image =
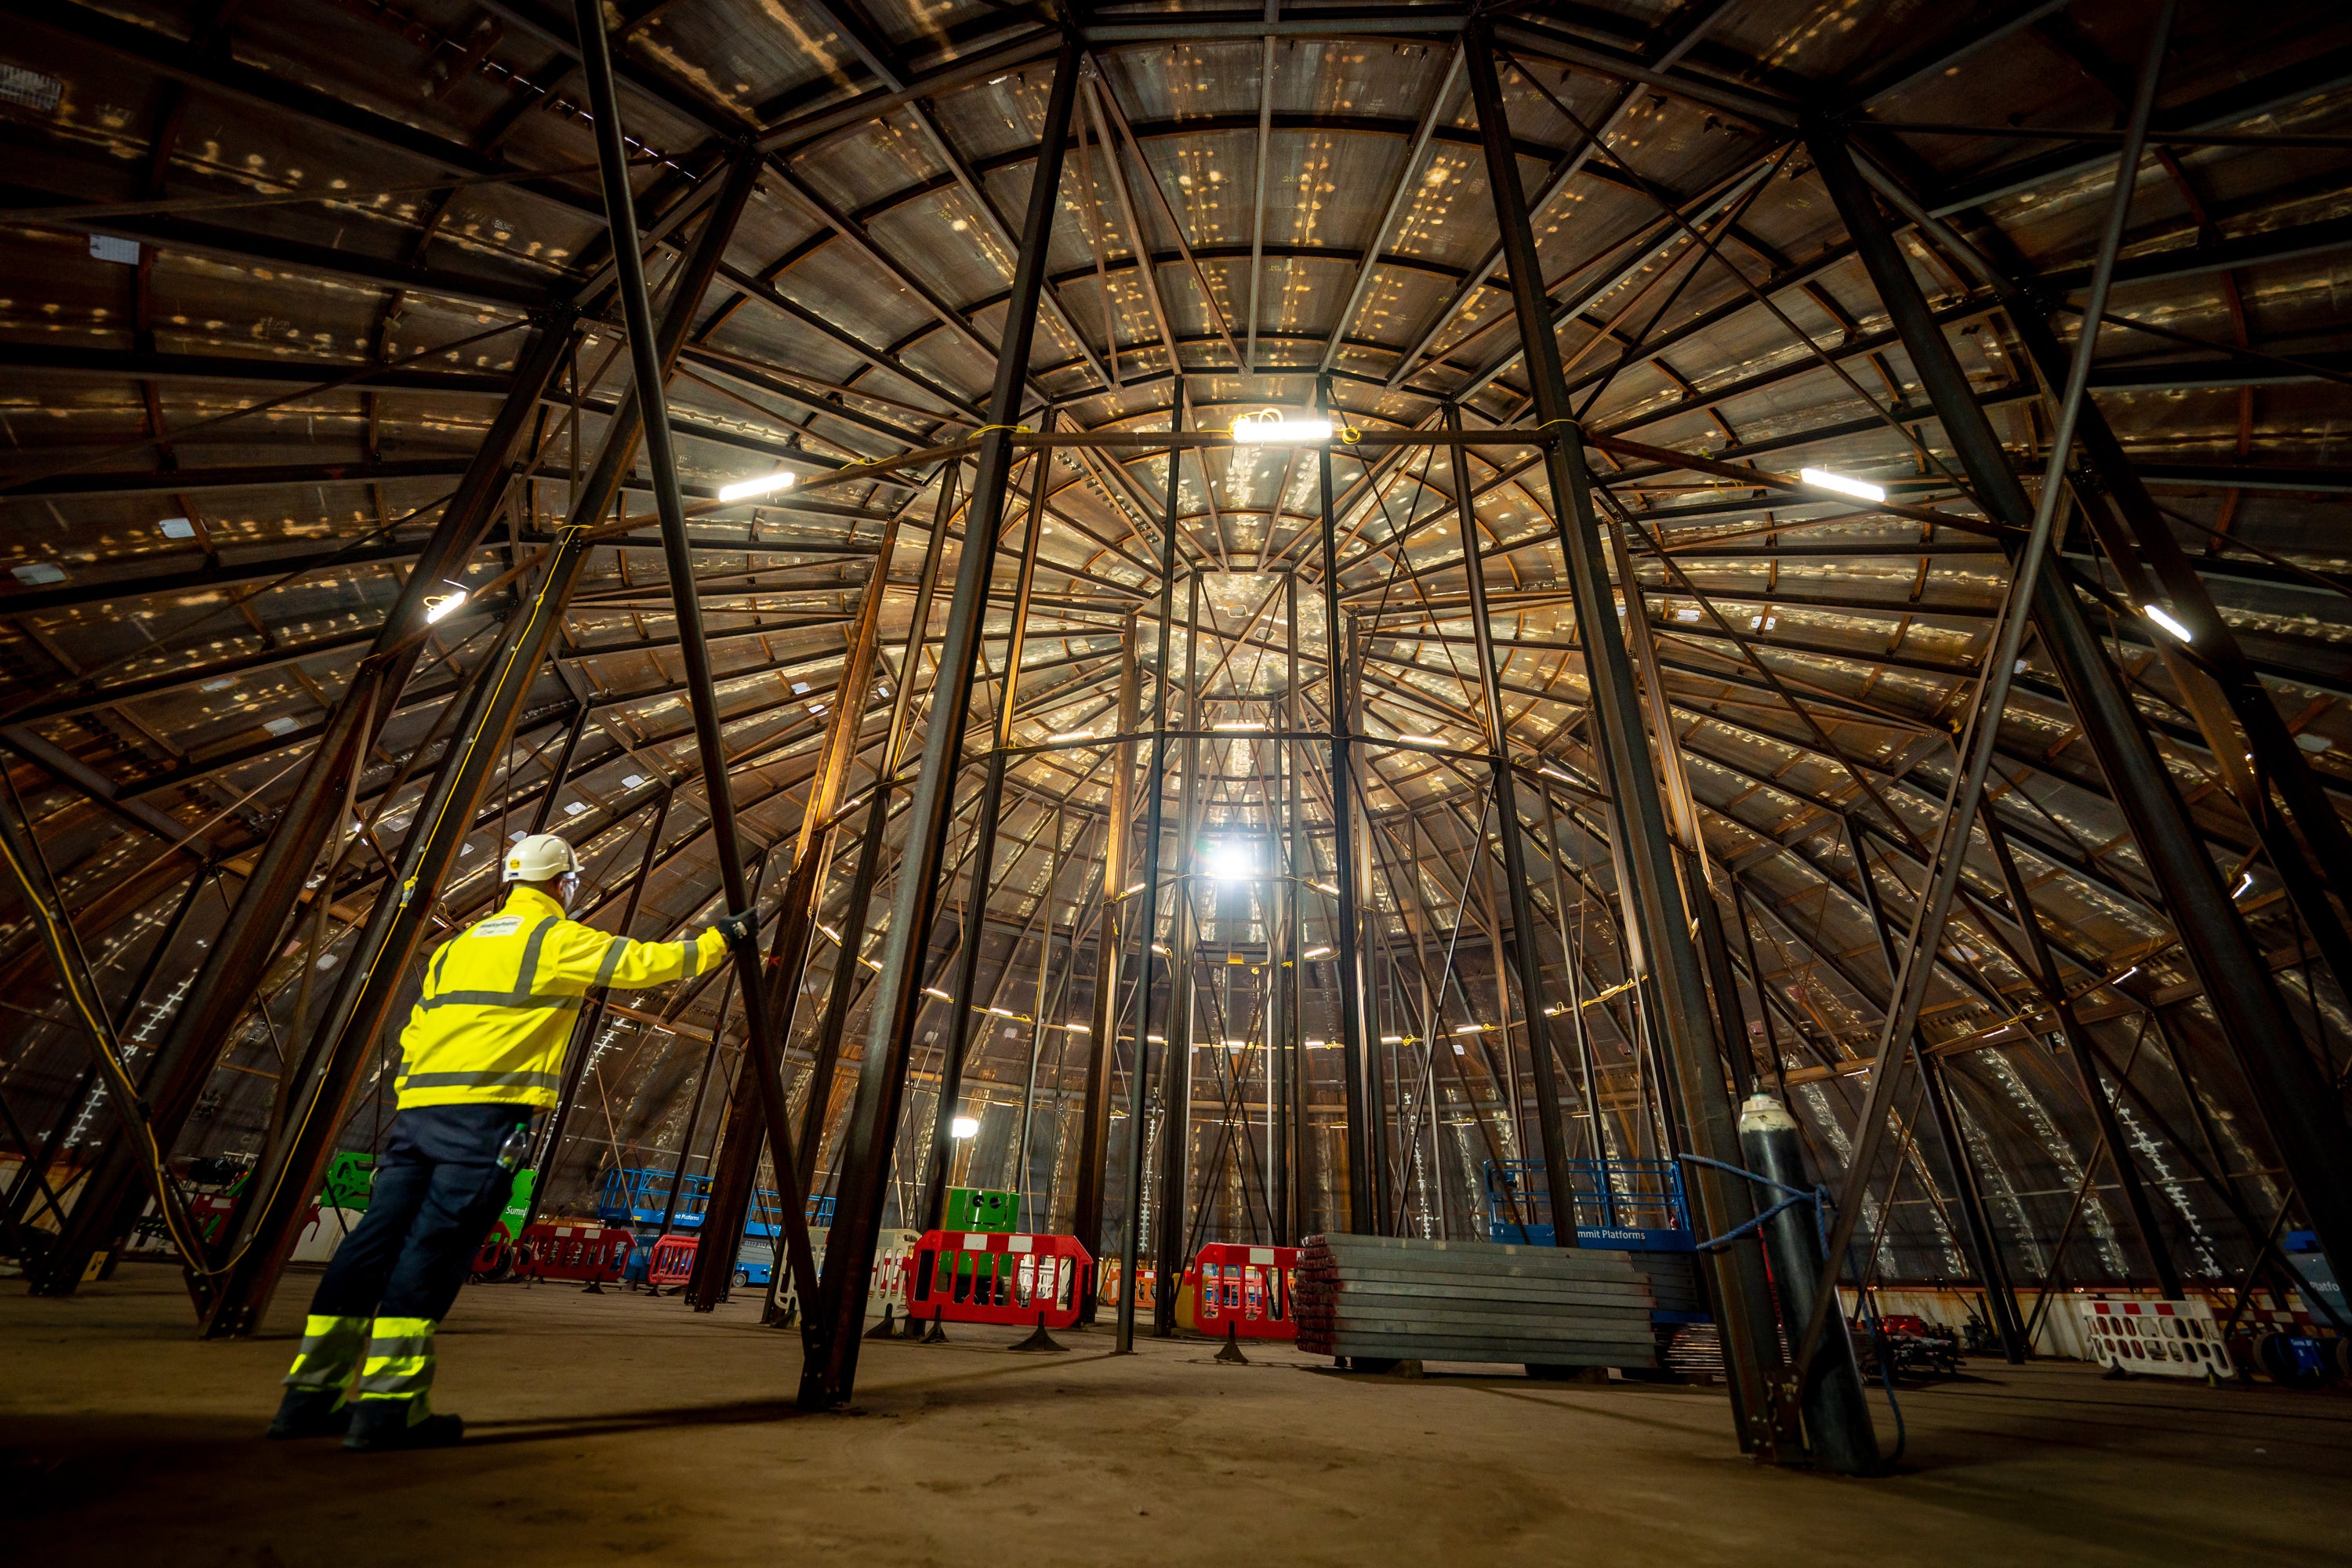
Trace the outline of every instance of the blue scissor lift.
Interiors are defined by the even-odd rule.
[[[1581,1246],[1653,1253],[1691,1255],[1696,1250],[1679,1167],[1675,1162],[1662,1160],[1569,1161],[1577,1237]],[[1541,1161],[1488,1161],[1484,1168],[1489,1239],[1497,1243],[1551,1246],[1555,1239],[1554,1216]],[[1653,1323],[1663,1325],[1710,1322],[1705,1311],[1661,1309],[1653,1311]]]
[[[604,1224],[630,1226],[638,1238],[631,1258],[632,1277],[640,1277],[645,1257],[658,1237],[674,1172],[656,1167],[616,1167],[606,1173],[599,1193],[596,1215]],[[772,1272],[780,1226],[777,1194],[768,1189],[755,1191],[737,1255],[736,1269],[751,1285],[766,1285]],[[678,1196],[668,1231],[678,1234],[698,1234],[706,1218],[713,1183],[710,1176],[689,1174],[679,1184]],[[809,1200],[806,1221],[812,1227],[829,1226],[835,1200],[828,1195]]]

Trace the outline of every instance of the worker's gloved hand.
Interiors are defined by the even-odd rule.
[[[731,947],[751,943],[755,939],[758,927],[758,915],[755,909],[724,914],[713,922],[713,929],[719,931],[726,942]]]

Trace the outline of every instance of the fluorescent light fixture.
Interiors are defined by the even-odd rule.
[[[883,966],[879,962],[870,958],[861,957],[859,962],[877,973],[882,972]]]
[[[1486,1031],[1489,1026],[1482,1023],[1470,1023],[1454,1027],[1453,1032],[1457,1036],[1479,1034]]]
[[[1339,889],[1332,885],[1309,879],[1307,885],[1318,890],[1335,897],[1339,895]]]
[[[1264,731],[1269,727],[1265,721],[1237,721],[1219,723],[1212,727],[1218,732],[1235,732]]]
[[[1538,770],[1542,775],[1558,779],[1563,782],[1573,784],[1575,781],[1569,775],[1558,769],[1549,766],[1544,766]]]
[[[1090,1026],[1080,1023],[1069,1023],[1061,1026],[1067,1032],[1080,1034],[1091,1034]]]
[[[2192,635],[2185,626],[2162,607],[2153,604],[2142,605],[2142,614],[2161,629],[2183,644],[2193,642]]]
[[[992,1005],[982,1009],[987,1013],[1003,1017],[1011,1018],[1016,1016],[1008,1009],[999,1006]]]
[[[2129,968],[2114,977],[2106,984],[2117,984],[2140,972],[2141,965],[2136,963]]]
[[[948,994],[935,987],[924,987],[922,994],[944,1001],[952,1001],[952,997]]]
[[[828,925],[821,923],[818,929],[832,941],[838,944],[842,939],[837,930]]]
[[[1050,742],[1057,743],[1088,740],[1095,738],[1091,731],[1069,731],[1052,734],[1048,738]]]
[[[2246,872],[2230,896],[2234,900],[2242,896],[2252,887],[2253,879],[2251,872]]]
[[[780,471],[762,478],[724,486],[718,491],[718,500],[722,502],[732,502],[772,494],[789,488],[795,482],[795,475],[786,471]]]
[[[1223,1047],[1229,1049],[1239,1049],[1245,1048],[1249,1042],[1238,1039],[1228,1039],[1222,1042]]]
[[[1318,442],[1330,440],[1334,426],[1328,416],[1310,415],[1294,417],[1271,407],[1252,415],[1245,415],[1232,421],[1230,435],[1236,443],[1249,445]]]
[[[976,1136],[981,1128],[979,1119],[968,1116],[958,1116],[951,1119],[950,1129],[951,1137],[957,1140],[967,1140]]]
[[[1395,1035],[1383,1035],[1379,1037],[1379,1043],[1385,1044],[1402,1044],[1404,1037]]]
[[[1165,1036],[1157,1034],[1148,1034],[1146,1039],[1148,1043],[1166,1044]]]
[[[1305,958],[1311,959],[1330,954],[1334,951],[1331,946],[1324,944],[1307,950],[1301,955]]]
[[[1883,502],[1886,498],[1886,492],[1883,487],[1843,476],[1829,470],[1807,467],[1801,469],[1799,476],[1801,482],[1809,486],[1874,502]]]
[[[1118,896],[1123,899],[1139,893],[1144,890],[1145,884],[1138,883],[1126,888]]]
[[[1155,942],[1150,944],[1152,952],[1166,955],[1171,954],[1171,949],[1164,943]]]
[[[1325,1040],[1318,1038],[1311,1038],[1304,1041],[1304,1045],[1312,1048],[1325,1048],[1328,1043]]]
[[[425,599],[425,618],[427,624],[437,623],[460,609],[467,601],[467,593],[461,589],[452,594],[430,596]]]

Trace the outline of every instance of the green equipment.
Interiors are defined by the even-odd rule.
[[[987,1234],[1009,1234],[1019,1230],[1021,1196],[1018,1193],[952,1186],[948,1191],[944,1230]]]
[[[317,1198],[320,1207],[363,1212],[369,1205],[376,1160],[373,1154],[356,1152],[336,1153],[329,1166]]]

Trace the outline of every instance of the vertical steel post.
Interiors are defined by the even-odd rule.
[[[822,1340],[804,1362],[800,1398],[804,1407],[821,1408],[847,1402],[854,1388],[868,1282],[889,1183],[890,1164],[908,1057],[921,1006],[924,966],[935,920],[941,871],[997,536],[1002,529],[1013,454],[1011,426],[1018,420],[1077,83],[1080,43],[1072,34],[1058,49],[1001,347],[940,665],[940,678],[908,816],[897,891],[828,1247],[827,1268],[813,1316]]]
[[[578,705],[572,720],[567,729],[546,789],[534,811],[530,831],[534,834],[543,833],[562,785],[570,776],[572,762],[579,742],[591,719],[592,707],[584,701]]]
[[[952,994],[922,1201],[922,1229],[945,1226],[953,1145],[952,1122],[959,1112],[961,1078],[971,1033],[979,967],[986,937],[986,921],[1005,779],[1007,748],[1012,744],[1019,672],[1033,592],[1037,545],[1052,457],[1051,447],[1037,447],[1034,453],[1033,491],[1027,510],[1003,668],[968,872],[970,892]],[[993,549],[967,533],[965,551]],[[1008,971],[1018,951],[1018,936],[1004,961]]]
[[[1538,1100],[1538,1137],[1552,1213],[1556,1247],[1579,1247],[1569,1154],[1561,1115],[1550,1022],[1544,1010],[1536,922],[1510,763],[1499,674],[1495,660],[1486,590],[1477,541],[1467,449],[1458,443],[1449,448],[1459,538],[1464,557],[1495,800],[1503,849],[1505,878],[1513,929],[1512,948]],[[1459,407],[1449,403],[1443,410],[1444,429],[1457,436],[1463,428]],[[1504,1056],[1508,1058],[1508,1035],[1504,1036]],[[1475,848],[1483,863],[1482,845]]]
[[[2007,521],[2031,516],[2013,559],[2009,592],[1988,648],[1947,805],[1890,1008],[1880,1027],[1866,1101],[1847,1164],[1847,1189],[1857,1198],[1870,1182],[1904,1077],[1904,1044],[1925,1000],[1942,932],[1964,871],[1970,828],[1981,801],[2029,614],[2041,624],[2053,663],[2085,682],[2067,689],[2089,735],[2116,727],[2136,738],[2139,753],[2153,768],[2155,754],[2134,710],[2084,712],[2121,694],[2095,642],[2086,667],[2082,644],[2090,640],[2077,605],[2046,568],[2078,411],[2088,394],[2094,353],[2129,213],[2177,5],[2160,0],[2116,164],[2116,174],[2091,275],[2084,318],[2053,433],[2039,502],[2026,509],[2024,492],[1900,255],[1885,229],[1838,132],[1817,123],[1807,126],[1816,163],[1949,436],[1991,514]],[[2125,777],[2104,750],[2100,760],[2127,814],[2136,784],[2179,805],[2161,767],[2152,779]],[[1825,1292],[1792,1344],[1799,1367],[1810,1365],[1827,1331],[1832,1300]],[[1840,1264],[1861,1220],[1861,1204],[1849,1201],[1840,1210],[1825,1256]]]
[[[803,1190],[814,1192],[822,1142],[848,1014],[856,992],[860,947],[880,866],[897,771],[908,731],[917,668],[935,594],[947,529],[955,508],[960,467],[949,463],[938,473],[940,490],[919,576],[887,733],[875,771],[876,777],[841,927],[845,933],[843,959],[835,971],[814,1043],[798,1150]]]
[[[667,369],[656,336],[643,264],[601,0],[576,0],[582,71],[590,89],[604,205],[638,401],[645,413],[645,447],[656,502],[664,555],[678,626],[678,643],[705,784],[710,836],[728,906],[733,911],[751,909],[705,628],[700,616],[666,400]],[[746,939],[732,944],[732,955],[742,994],[746,1030],[745,1069],[752,1074],[765,1116],[789,1269],[803,1300],[814,1300],[817,1280],[791,1140],[756,942]]]
[[[1191,1098],[1197,926],[1196,847],[1204,795],[1199,785],[1202,716],[1199,694],[1201,575],[1197,569],[1189,575],[1184,710],[1184,730],[1178,792],[1177,895],[1170,933],[1170,996],[1160,1070],[1161,1142],[1154,1220],[1155,1262],[1154,1337],[1172,1336],[1189,1202]]]
[[[2352,1140],[2338,1096],[2317,1068],[2254,941],[2180,800],[2177,786],[2071,591],[2046,569],[2036,575],[2032,602],[2035,625],[2179,938],[2182,950],[2223,1026],[2221,1036],[2235,1055],[2324,1249],[2332,1257],[2352,1257]],[[2021,529],[2036,513],[1838,132],[1819,128],[1808,138],[1815,161],[1912,362],[1977,490],[1995,518]]]
[[[1328,443],[1318,447],[1319,512],[1328,691],[1328,738],[1337,911],[1333,941],[1348,1122],[1349,1231],[1357,1234],[1377,1234],[1381,1226],[1374,1206],[1371,1166],[1380,1144],[1367,1122],[1366,1048],[1357,915],[1357,857],[1353,843],[1351,758],[1343,623],[1341,615],[1335,506],[1337,492]],[[1324,380],[1326,409],[1329,408],[1328,378]]]
[[[1630,955],[1656,988],[1657,1014],[1695,1152],[1732,1165],[1740,1159],[1732,1100],[1714,1047],[1702,972],[1690,936],[1654,773],[1649,764],[1630,662],[1608,583],[1579,429],[1567,391],[1495,63],[1492,23],[1475,18],[1465,37],[1465,57],[1530,386],[1534,395],[1563,559],[1592,694],[1593,728],[1617,809],[1628,879]],[[1759,1247],[1751,1237],[1711,1257],[1712,1294],[1743,1448],[1776,1447],[1787,1436],[1766,1390],[1780,1362]],[[1711,1234],[1724,1235],[1750,1220],[1756,1211],[1746,1184],[1709,1167],[1695,1167],[1687,1182],[1698,1195],[1699,1216]]]
[[[518,359],[509,391],[374,640],[337,704],[219,931],[158,1043],[148,1084],[153,1133],[166,1152],[174,1144],[232,1033],[251,1006],[311,869],[337,820],[336,807],[422,655],[422,647],[402,647],[421,623],[426,595],[445,591],[444,579],[462,574],[504,495],[515,449],[570,349],[576,313],[568,309],[548,316]],[[145,1200],[144,1174],[126,1139],[109,1140],[54,1247],[31,1271],[36,1294],[68,1294],[78,1286],[90,1257],[129,1228]]]
[[[1925,1037],[1915,1026],[1910,1041],[1913,1058],[1922,1075],[1927,1102],[1949,1178],[1959,1199],[1966,1247],[1985,1295],[1988,1314],[2002,1342],[2005,1359],[2016,1365],[2025,1360],[2025,1342],[2011,1282],[1984,1199],[1975,1166],[1953,1108],[1942,1062],[1929,1054]],[[1890,1005],[1899,960],[1888,917],[1872,871],[1868,849],[1860,823],[1849,814],[1842,819],[1847,847],[1855,862],[1861,895],[1888,972]],[[1990,824],[1991,812],[1979,813],[1979,822]]]
[[[1131,1065],[1126,1180],[1126,1209],[1121,1245],[1121,1289],[1117,1318],[1116,1353],[1132,1353],[1137,1302],[1149,1105],[1150,1050],[1164,818],[1170,694],[1172,684],[1172,607],[1181,477],[1178,452],[1171,444],[1161,525],[1158,658],[1155,679],[1152,744],[1145,779],[1147,796],[1143,900],[1138,919],[1139,967],[1134,1052]],[[1171,430],[1174,434],[1180,413],[1171,405]]]
[[[1980,812],[1978,824],[1984,829],[2035,969],[2035,977],[2056,1016],[2082,1090],[2097,1121],[2144,1250],[2149,1257],[2161,1290],[2166,1300],[2186,1299],[2179,1271],[2158,1224],[2157,1213],[2096,1065],[2096,1051],[2074,1007],[2046,937],[2041,928],[2004,830],[1994,810]],[[2022,1322],[2017,1327],[2022,1353]],[[2189,1097],[2192,1105],[2199,1102],[2193,1091]]]
[[[1130,848],[1135,747],[1130,739],[1114,746],[1113,773],[1101,882],[1102,906],[1087,1058],[1072,1230],[1091,1254],[1100,1258],[1109,1113],[1120,975],[1127,934],[1131,922],[1124,911],[1133,907],[1124,896]],[[1122,632],[1116,728],[1120,736],[1132,736],[1139,720],[1139,691],[1136,616],[1130,611]],[[1088,1275],[1080,1321],[1091,1325],[1095,1317],[1098,1274]]]
[[[1292,1122],[1290,1243],[1315,1230],[1316,1209],[1312,1200],[1316,1165],[1311,1113],[1312,1076],[1304,1037],[1307,952],[1304,890],[1314,864],[1303,811],[1304,772],[1298,749],[1306,720],[1299,672],[1299,603],[1297,574],[1294,569],[1286,574],[1286,676],[1284,710],[1286,783],[1288,858],[1288,942],[1292,963],[1286,1014],[1288,1036],[1292,1045],[1290,1094]]]

